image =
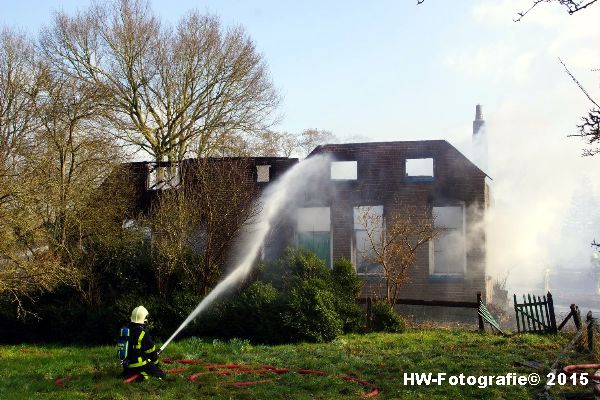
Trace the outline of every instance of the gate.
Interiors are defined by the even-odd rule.
[[[514,296],[514,307],[516,315],[516,319],[518,332],[551,333],[557,332],[557,328],[553,305],[552,295],[549,291],[546,296],[542,297],[528,294],[527,297],[523,294],[523,302],[519,305],[516,294]]]

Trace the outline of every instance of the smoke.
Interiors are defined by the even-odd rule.
[[[485,124],[478,129],[478,134],[473,137],[472,146],[472,156],[471,161],[477,165],[483,172],[489,173],[488,156],[487,129]]]
[[[589,261],[593,251],[590,244],[595,238],[600,239],[600,229],[597,202],[599,191],[598,180],[594,175],[599,159],[581,157],[581,151],[585,144],[581,139],[566,137],[577,132],[576,126],[591,104],[565,72],[556,58],[561,58],[593,97],[597,97],[598,78],[597,67],[600,60],[597,48],[599,30],[589,29],[598,19],[600,8],[589,8],[573,17],[568,17],[562,7],[539,7],[517,26],[512,21],[518,11],[525,9],[529,0],[488,0],[475,2],[472,9],[469,42],[456,41],[444,51],[444,63],[452,79],[464,84],[464,96],[485,103],[489,155],[487,170],[478,159],[480,155],[467,134],[472,129],[466,123],[448,137],[460,150],[489,174],[493,205],[486,214],[487,248],[487,272],[500,280],[508,273],[507,287],[511,293],[540,292],[544,289],[545,270],[550,270],[550,289],[559,301],[558,291],[566,287],[574,294],[583,294],[583,283],[598,280]],[[472,40],[476,34],[482,41]]]
[[[582,142],[565,134],[575,127],[567,126],[564,135],[550,134],[544,127],[548,123],[513,107],[506,106],[491,115],[487,123],[487,139],[489,144],[488,169],[484,170],[492,178],[488,181],[491,191],[492,205],[481,218],[481,224],[471,229],[485,229],[487,236],[487,274],[500,281],[508,274],[507,286],[509,293],[542,292],[546,270],[550,270],[550,289],[567,292],[582,296],[591,296],[596,294],[595,283],[590,290],[581,288],[588,280],[597,280],[591,259],[594,250],[590,245],[594,238],[600,238],[600,214],[598,210],[599,187],[593,176],[595,159],[580,157]],[[463,144],[460,151],[481,165],[481,146],[475,143],[469,148]]]
[[[234,269],[205,297],[161,347],[161,351],[192,321],[215,300],[226,293],[244,280],[250,272],[266,238],[274,223],[282,211],[289,207],[290,202],[304,191],[305,183],[317,178],[329,162],[329,158],[323,154],[303,161],[290,169],[281,177],[266,188],[259,200],[261,210],[255,218],[249,222],[241,234],[241,240],[239,240],[239,248],[235,251],[239,256],[240,261]]]

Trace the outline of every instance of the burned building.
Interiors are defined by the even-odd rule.
[[[331,157],[330,170],[324,173],[330,178],[328,185],[321,185],[320,194],[307,197],[298,210],[295,241],[297,245],[311,249],[327,262],[342,257],[352,260],[358,273],[364,280],[364,296],[371,296],[375,290],[381,273],[377,266],[364,261],[361,255],[366,247],[365,227],[356,221],[362,209],[368,207],[371,212],[382,216],[381,221],[389,220],[399,202],[429,209],[435,216],[434,220],[439,232],[438,236],[419,250],[414,267],[409,269],[407,282],[402,288],[400,298],[432,300],[474,301],[477,291],[485,292],[485,231],[482,220],[487,204],[486,174],[477,167],[449,143],[443,140],[418,141],[330,144],[317,147],[310,155],[327,154]]]
[[[271,182],[286,172],[289,168],[298,163],[298,158],[276,157],[216,157],[200,160],[191,158],[184,160],[178,164],[167,162],[158,163],[154,162],[133,162],[125,165],[125,171],[120,171],[120,173],[129,175],[129,181],[136,196],[135,203],[138,212],[146,213],[150,212],[151,205],[163,191],[176,188],[183,184],[188,185],[194,185],[202,174],[212,175],[216,179],[217,175],[235,175],[234,179],[236,184],[242,183],[250,185],[250,189],[257,194]]]
[[[438,235],[418,250],[414,265],[408,269],[406,282],[402,285],[399,298],[403,299],[466,302],[474,302],[478,291],[486,296],[486,236],[483,220],[489,201],[486,173],[445,140],[410,141],[328,144],[316,147],[308,157],[328,156],[327,169],[320,172],[319,180],[303,182],[307,190],[285,209],[285,215],[264,244],[261,257],[268,259],[277,257],[285,247],[290,245],[311,250],[330,267],[335,259],[344,258],[351,260],[363,282],[363,297],[384,297],[380,284],[383,278],[380,266],[363,257],[368,248],[365,228],[357,219],[366,209],[381,221],[380,231],[385,235],[386,221],[402,212],[397,208],[398,202],[426,209],[433,216]],[[189,159],[176,166],[166,163],[130,163],[128,167],[137,187],[139,209],[147,213],[152,203],[164,190],[194,183],[198,173],[198,164],[215,165],[230,171],[241,171],[244,181],[252,187],[257,198],[264,189],[298,163],[298,159],[281,157],[226,158],[199,160]],[[422,313],[430,319],[447,314],[448,310],[416,310],[408,308],[410,314]],[[479,107],[474,126],[474,135],[480,135],[483,121]],[[465,315],[473,314],[471,309]]]

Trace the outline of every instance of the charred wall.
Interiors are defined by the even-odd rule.
[[[474,301],[477,291],[485,292],[485,230],[481,228],[479,217],[483,214],[486,201],[485,179],[486,175],[446,141],[433,141],[395,142],[328,145],[318,147],[312,154],[329,153],[335,161],[357,161],[357,180],[331,181],[328,190],[309,204],[319,204],[330,207],[331,216],[332,254],[334,259],[341,257],[351,258],[353,234],[353,207],[383,205],[385,213],[394,213],[393,207],[397,198],[406,204],[434,206],[442,206],[462,201],[467,209],[475,212],[467,212],[466,219],[467,236],[478,242],[476,246],[469,246],[467,251],[466,272],[463,277],[440,277],[429,275],[429,253],[426,246],[419,252],[416,266],[410,270],[409,280],[402,289],[401,298]],[[433,179],[420,180],[408,179],[406,175],[406,159],[433,158]],[[368,294],[381,285],[376,278],[369,277],[365,281],[364,295]]]

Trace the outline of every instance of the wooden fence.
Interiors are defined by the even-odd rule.
[[[546,296],[541,296],[523,295],[523,302],[519,304],[515,293],[514,298],[514,307],[516,315],[516,319],[518,332],[553,333],[557,332],[557,328],[552,297],[549,291]]]
[[[395,304],[409,305],[428,306],[433,307],[470,308],[478,310],[482,299],[481,292],[477,292],[476,301],[471,302],[467,301],[445,300],[433,300],[411,299],[396,299]],[[367,318],[369,318],[372,303],[374,300],[369,297],[367,298],[358,298],[357,301],[360,304],[367,304]],[[484,330],[484,323],[481,315],[478,313],[478,324],[480,332]]]

